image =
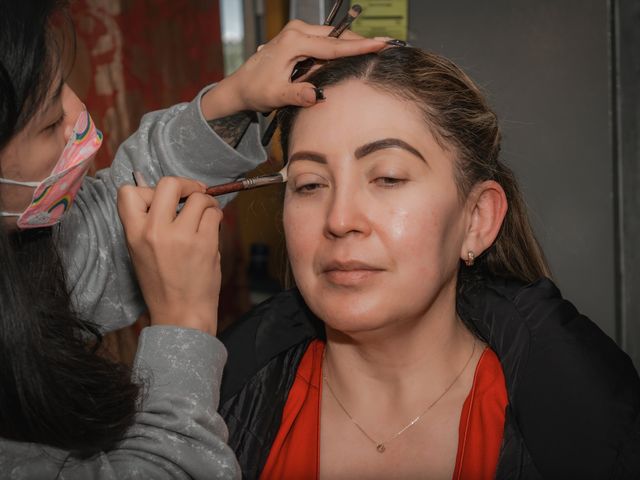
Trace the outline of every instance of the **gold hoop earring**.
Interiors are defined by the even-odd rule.
[[[475,254],[472,252],[474,251],[468,251],[467,255],[467,259],[464,261],[467,267],[470,267],[474,265],[475,261]]]

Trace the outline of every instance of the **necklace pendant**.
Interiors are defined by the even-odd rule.
[[[383,445],[385,444],[379,443],[381,444],[377,444],[376,449],[379,453],[384,453],[386,449],[387,448]]]

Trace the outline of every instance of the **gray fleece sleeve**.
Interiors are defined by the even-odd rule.
[[[14,480],[33,479],[89,480],[196,479],[240,479],[240,470],[232,450],[226,444],[228,432],[222,419],[217,412],[221,376],[226,357],[226,349],[218,339],[196,330],[157,326],[143,329],[135,362],[135,372],[147,385],[140,412],[136,417],[135,423],[115,449],[84,461],[69,459],[67,452],[40,445],[0,440],[0,477]]]
[[[257,124],[251,125],[236,148],[232,148],[211,129],[202,116],[200,101],[208,86],[191,102],[176,105],[168,109],[149,113],[144,116],[137,132],[121,145],[110,168],[99,171],[94,178],[86,178],[73,206],[65,217],[57,232],[57,243],[61,252],[75,308],[82,317],[95,322],[106,332],[132,324],[145,308],[130,262],[123,232],[116,208],[117,189],[122,185],[132,183],[132,170],[141,171],[149,184],[154,185],[163,176],[180,176],[198,179],[210,185],[234,180],[264,161],[266,154],[259,141],[260,130]],[[230,196],[218,198],[224,207]]]

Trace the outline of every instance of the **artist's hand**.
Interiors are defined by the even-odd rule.
[[[220,118],[246,110],[267,112],[286,105],[310,106],[316,103],[316,93],[312,84],[304,81],[304,77],[294,83],[289,80],[296,62],[309,57],[324,60],[379,51],[386,46],[384,39],[366,39],[348,30],[343,33],[340,38],[327,37],[333,27],[307,24],[299,20],[293,20],[287,24],[279,34],[266,44],[261,46],[236,72],[224,79],[204,96],[202,102],[202,111],[207,120]]]
[[[124,229],[131,257],[145,301],[148,306],[152,325],[172,325],[197,329],[215,335],[217,330],[217,314],[221,277],[218,243],[219,226],[223,215],[215,199],[203,193],[206,187],[199,182],[175,177],[163,177],[155,189],[145,187],[123,186],[118,193],[118,210]],[[180,199],[189,196],[180,213],[175,213]]]

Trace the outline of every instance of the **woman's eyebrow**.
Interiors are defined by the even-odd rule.
[[[422,154],[415,148],[406,142],[396,138],[384,138],[386,139],[377,140],[366,144],[357,148],[355,152],[355,157],[359,159],[376,151],[389,148],[399,148],[405,150],[419,158],[426,163],[426,161]]]
[[[307,160],[319,163],[326,164],[327,162],[326,156],[320,153],[311,151],[300,151],[296,152],[289,156],[288,163],[290,164],[297,160]]]
[[[426,163],[426,161],[422,154],[415,148],[406,142],[396,138],[387,138],[371,142],[359,147],[355,151],[355,156],[357,160],[376,151],[389,148],[399,148],[409,152]],[[299,151],[294,153],[289,157],[288,162],[290,164],[297,160],[306,160],[324,164],[328,163],[325,155],[318,152],[310,151]]]

